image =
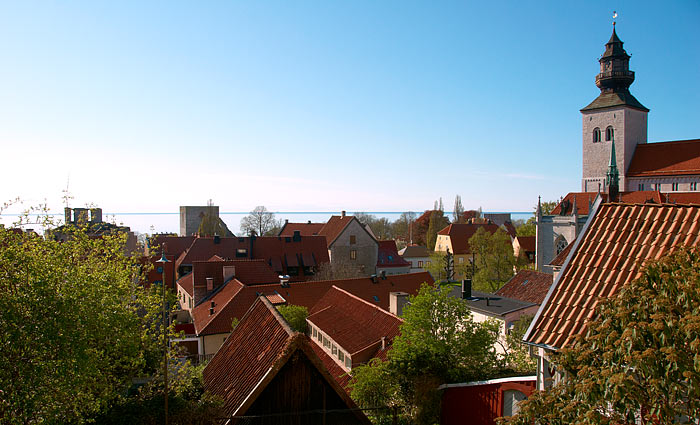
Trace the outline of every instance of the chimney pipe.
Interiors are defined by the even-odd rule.
[[[345,217],[346,215],[346,211],[344,210],[342,211],[341,212],[341,217]]]
[[[214,313],[215,302],[213,301],[212,300],[210,304],[209,315],[213,315]]]
[[[387,337],[383,336],[381,338],[381,348],[382,350],[386,349],[386,338]]]
[[[376,274],[372,274],[371,277],[371,279],[373,283],[377,283],[377,276]]]
[[[472,297],[472,280],[470,279],[466,279],[462,280],[462,298],[464,299],[468,299]]]
[[[486,297],[486,306],[490,306],[490,297]]]

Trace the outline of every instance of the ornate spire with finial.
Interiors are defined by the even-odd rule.
[[[536,214],[538,221],[542,216],[541,197],[542,196],[538,196],[538,201],[536,210]]]
[[[610,162],[606,176],[606,186],[610,201],[614,201],[618,198],[619,192],[619,172],[617,166],[615,147],[615,142],[613,138],[611,146],[611,157]]]

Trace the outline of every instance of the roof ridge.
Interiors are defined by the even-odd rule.
[[[265,295],[258,295],[257,299],[262,301],[266,306],[271,311],[273,315],[290,337],[294,337],[295,335],[301,333],[292,329],[288,322],[284,318],[278,310],[272,304]]]
[[[637,147],[652,146],[663,144],[671,144],[692,143],[696,143],[700,142],[700,139],[685,139],[683,140],[659,141],[655,142],[650,142],[638,144]]]
[[[388,316],[393,318],[397,318],[403,322],[403,319],[380,307],[370,303],[363,299],[333,284],[329,290],[329,291],[334,288],[359,301],[362,303],[367,305],[383,313]],[[326,294],[329,292],[327,290]],[[323,311],[322,309],[318,311]]]
[[[201,330],[195,329],[198,335],[202,334],[213,322],[225,309],[235,298],[236,296],[245,286],[242,282],[238,281],[235,277],[230,280],[222,285],[213,292],[199,302],[193,309],[203,305],[204,302],[213,298],[213,296],[219,293],[223,288],[227,286],[233,282],[237,282],[240,286],[236,289],[239,289],[226,301],[223,304],[209,319],[204,325]]]

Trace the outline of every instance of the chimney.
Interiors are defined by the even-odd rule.
[[[289,287],[289,283],[290,277],[289,275],[279,275],[280,283],[281,287]]]
[[[90,211],[90,219],[91,223],[101,223],[102,221],[102,209],[100,208],[91,208]]]
[[[207,292],[209,292],[213,291],[213,280],[215,280],[211,277],[207,277],[206,280],[206,288]]]
[[[373,274],[369,277],[371,277],[373,283],[377,283],[378,279],[377,281],[377,275],[375,274]]]
[[[463,280],[462,281],[462,299],[470,299],[472,296],[472,280],[470,279],[465,279]]]
[[[65,224],[68,224],[72,222],[72,209],[69,207],[65,207],[64,210]]]
[[[297,242],[301,241],[301,235],[299,230],[295,230],[293,233],[293,239],[291,239],[295,242]]]
[[[307,224],[311,224],[311,220],[309,220],[308,219]]]
[[[210,316],[214,314],[215,301],[211,301],[210,305],[209,314]]]
[[[342,211],[341,212],[341,217],[345,217],[346,215],[346,211],[344,210]]]
[[[381,348],[382,350],[386,349],[386,338],[387,337],[383,336],[381,338]]]
[[[286,226],[289,222],[289,219],[285,219],[285,224]]]
[[[408,301],[409,294],[405,292],[389,292],[389,312],[397,316],[401,316],[404,308]]]
[[[381,278],[382,280],[386,280],[386,270],[382,270],[381,273]]]
[[[235,266],[223,266],[223,281],[225,282],[230,279],[234,277],[235,277]]]
[[[215,244],[220,244],[221,240],[220,236],[216,234],[215,234],[213,238],[214,245]]]

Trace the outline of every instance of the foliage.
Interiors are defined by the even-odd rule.
[[[517,236],[536,236],[536,226],[535,217],[533,216],[526,221],[522,220],[517,220],[514,224],[516,228],[516,232]]]
[[[604,300],[599,304],[595,318],[588,325],[588,334],[579,337],[572,348],[563,350],[552,359],[556,365],[568,372],[566,382],[535,395],[521,405],[520,414],[507,421],[514,424],[546,423],[557,424],[573,423],[596,424],[633,423],[636,415],[643,411],[645,420],[654,423],[674,423],[678,417],[700,418],[700,249],[681,249],[667,258],[648,263],[639,278],[622,288],[617,296]]]
[[[510,237],[506,232],[499,228],[496,232],[492,234],[480,227],[469,240],[469,244],[475,258],[475,272],[473,278],[473,285],[475,289],[487,292],[494,292],[498,289],[513,276],[515,267],[519,264],[518,260],[514,255]]]
[[[193,424],[202,425],[211,425],[219,423],[218,418],[224,416],[220,400],[204,392],[202,373],[205,365],[193,366],[188,362],[182,364],[174,361],[169,369],[168,415],[170,424],[185,425]],[[157,374],[149,383],[139,389],[137,393],[124,399],[109,410],[96,419],[98,423],[110,425],[123,424],[159,424],[164,422],[164,388],[161,374]]]
[[[460,195],[456,195],[453,210],[453,216],[452,223],[459,223],[463,221],[463,217],[465,210],[462,204],[461,197]]]
[[[267,236],[275,236],[279,231],[281,227],[281,221],[276,219],[274,213],[268,211],[265,206],[256,206],[247,216],[242,218],[240,224],[241,231],[248,235]]]
[[[404,309],[400,335],[395,338],[386,363],[372,362],[363,367],[353,369],[353,396],[360,405],[367,405],[374,402],[393,402],[413,406],[415,420],[419,423],[434,423],[438,421],[440,397],[437,388],[440,384],[487,378],[496,373],[500,364],[493,348],[494,336],[486,327],[472,321],[469,309],[461,299],[449,296],[450,286],[439,288],[425,284],[418,294],[409,298],[409,303]],[[372,385],[382,380],[384,384],[373,392]]]
[[[293,330],[304,333],[306,332],[307,326],[306,320],[309,314],[308,310],[305,306],[289,305],[284,305],[276,307],[279,312],[285,319]]]
[[[203,236],[214,236],[216,235],[224,237],[232,237],[233,233],[228,228],[221,218],[217,214],[215,209],[210,201],[207,208],[207,212],[202,217],[198,230],[198,235]]]
[[[397,220],[392,223],[392,230],[393,238],[397,240],[397,245],[399,245],[399,241],[412,242],[413,237],[411,229],[412,224],[416,218],[416,214],[413,212],[403,212]]]
[[[502,344],[505,354],[504,362],[506,367],[519,373],[532,372],[536,371],[537,364],[536,359],[529,354],[527,346],[521,341],[534,317],[533,315],[524,315],[514,322],[512,327],[507,333],[505,339]]]
[[[109,406],[129,387],[131,377],[152,372],[162,356],[161,295],[159,289],[149,290],[136,285],[139,269],[135,260],[124,256],[125,234],[118,232],[98,238],[90,238],[83,228],[67,227],[62,230],[69,237],[62,242],[0,228],[0,315],[0,365],[0,423],[80,423]]]
[[[429,272],[435,281],[444,281],[448,279],[448,270],[447,254],[439,251],[434,251],[430,253],[429,260],[429,264],[426,264],[424,268]],[[456,263],[453,259],[454,276],[463,276],[467,278],[471,276],[472,272],[471,263],[467,262],[460,264]]]
[[[427,247],[428,251],[434,251],[437,238],[437,233],[449,224],[449,220],[444,216],[444,212],[441,210],[435,210],[431,212],[428,226],[425,237]]]
[[[554,209],[555,209],[559,202],[557,201],[546,201],[540,203],[541,207],[541,210],[543,215],[550,215]],[[537,208],[535,205],[535,213]]]

